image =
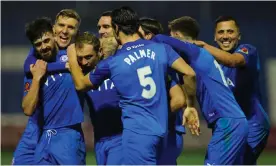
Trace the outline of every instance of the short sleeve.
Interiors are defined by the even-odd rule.
[[[172,47],[166,44],[164,44],[167,55],[168,61],[168,65],[171,67],[174,61],[178,59],[179,58],[180,58],[179,54],[175,51],[172,49]]]
[[[97,87],[101,85],[104,81],[105,80],[109,78],[110,78],[111,73],[109,67],[109,62],[110,58],[106,59],[100,62],[93,71],[90,72],[89,77],[90,81],[93,85]]]
[[[250,64],[255,62],[257,61],[253,59],[257,59],[257,51],[255,47],[249,44],[242,44],[240,45],[239,45],[237,49],[236,49],[234,53],[238,53],[242,54],[246,62],[246,65],[248,66],[252,66],[255,64]]]

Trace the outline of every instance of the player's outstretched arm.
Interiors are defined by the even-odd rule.
[[[172,85],[169,91],[170,99],[170,108],[171,112],[173,112],[177,111],[182,108],[186,105],[186,99],[184,94],[180,86],[180,85],[175,83],[173,86]]]
[[[66,62],[51,62],[53,63],[48,63],[47,68],[47,72],[55,72],[68,71],[68,67],[66,67]]]
[[[196,94],[196,74],[194,70],[175,52],[169,45],[165,45],[165,47],[168,57],[168,62],[171,67],[178,72],[183,75],[183,81],[186,80],[184,83],[184,88],[186,92],[187,96],[186,101],[188,107],[193,107],[195,106],[193,100],[195,98]]]
[[[194,99],[196,95],[196,75],[194,71],[182,58],[178,58],[177,61],[176,59],[172,65],[172,68],[181,73],[182,75],[183,73],[184,87],[185,92],[187,95],[186,102],[188,107],[195,107]]]
[[[30,116],[32,115],[34,111],[39,100],[39,96],[40,82],[46,72],[47,63],[46,62],[41,60],[37,60],[37,62],[33,65],[32,63],[30,66],[30,70],[33,76],[32,80],[28,82],[25,81],[25,87],[24,94],[27,93],[23,98],[22,104],[22,108],[24,112],[25,115]],[[31,82],[31,86],[30,84]],[[29,87],[30,85],[30,89]]]
[[[34,48],[31,48],[31,49],[24,63],[24,72],[27,74],[31,73],[30,69],[30,65],[35,63],[38,59],[35,56],[35,52]],[[47,72],[53,72],[68,71],[68,69],[66,67],[66,63],[64,62],[55,62],[51,63],[48,63],[47,68]]]
[[[67,49],[67,53],[68,57],[70,70],[72,75],[75,86],[78,91],[88,91],[88,90],[93,88],[93,84],[91,83],[89,78],[89,74],[84,75],[77,61],[77,55],[75,47],[75,44],[71,44]]]
[[[233,67],[237,67],[242,66],[246,64],[246,61],[244,57],[241,53],[237,53],[237,52],[230,54],[232,53],[227,52],[215,47],[208,44],[202,41],[194,41],[195,44],[202,47],[208,51],[211,55],[213,55],[216,60],[220,63],[226,66]]]
[[[185,53],[184,54],[184,56],[188,56],[189,59],[196,58],[197,58],[197,54],[198,56],[200,51],[199,48],[199,47],[191,43],[179,40],[172,37],[166,36],[167,35],[158,34],[151,40],[158,42],[164,43],[169,45],[178,51]]]
[[[198,114],[199,106],[195,95],[194,98],[190,97],[189,101],[193,103],[189,105],[195,105],[192,107],[186,107],[183,112],[183,120],[182,125],[184,126],[186,125],[190,130],[193,135],[196,134],[198,137],[200,133],[200,122]],[[182,87],[184,94],[186,97],[186,99],[188,95],[183,83]],[[186,81],[184,77],[184,82]]]

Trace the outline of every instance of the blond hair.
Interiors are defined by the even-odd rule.
[[[116,51],[118,47],[118,44],[115,38],[116,37],[110,37],[106,38],[102,38],[100,39],[101,45],[101,51],[104,57],[105,58],[111,55],[115,54]]]
[[[100,46],[100,40],[94,35],[88,32],[83,32],[85,33],[82,33],[78,35],[77,35],[75,44],[77,48],[82,48],[84,44],[86,44],[93,45],[93,47],[96,52],[99,52]]]

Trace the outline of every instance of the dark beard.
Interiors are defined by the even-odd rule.
[[[82,67],[82,71],[84,74],[85,75],[89,73],[92,69],[91,67]]]

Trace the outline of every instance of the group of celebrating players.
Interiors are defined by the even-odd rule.
[[[267,141],[270,127],[268,117],[260,102],[258,78],[260,68],[257,49],[249,44],[239,44],[240,36],[239,25],[233,17],[220,16],[216,21],[214,39],[218,43],[215,47],[197,39],[199,32],[199,26],[196,20],[187,16],[180,17],[169,22],[170,36],[163,35],[163,27],[157,20],[145,17],[139,18],[136,12],[128,7],[123,7],[105,12],[98,18],[98,37],[90,32],[79,33],[81,19],[77,12],[71,9],[61,10],[57,15],[53,26],[49,18],[45,17],[39,18],[26,25],[26,35],[33,45],[24,64],[24,95],[22,103],[22,108],[25,114],[29,116],[29,121],[14,153],[12,164],[17,165],[33,164],[38,165],[86,165],[86,154],[85,143],[81,125],[84,120],[83,107],[85,100],[89,108],[90,116],[94,131],[94,146],[97,165],[176,165],[177,159],[182,152],[185,127],[189,128],[193,135],[200,135],[200,125],[197,110],[201,110],[203,116],[212,132],[212,137],[207,148],[204,164],[211,165],[230,165],[234,164],[245,165],[255,164]]]

